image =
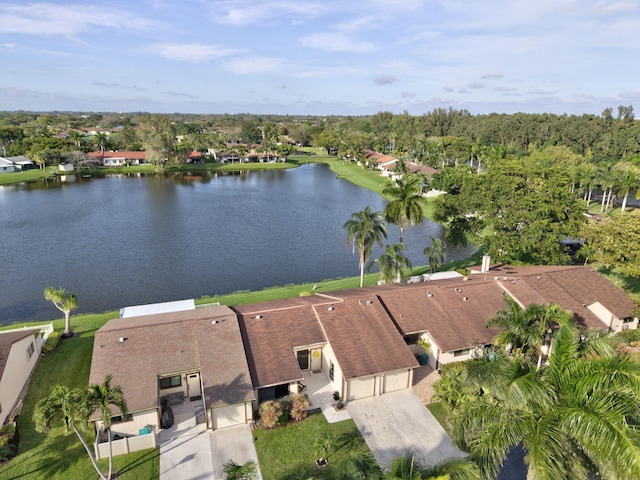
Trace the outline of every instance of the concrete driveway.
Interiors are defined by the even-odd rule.
[[[242,425],[224,428],[212,432],[207,430],[204,424],[200,424],[185,427],[176,431],[174,436],[160,443],[160,480],[221,480],[225,478],[223,474],[223,465],[230,459],[241,465],[251,459],[258,465],[258,461],[250,425]],[[257,479],[261,480],[260,472]]]
[[[433,416],[421,402],[414,392],[410,390],[400,391],[349,402],[347,408],[374,456],[380,464],[388,467],[393,459],[409,452],[413,453],[420,462],[426,464],[433,464],[447,459],[464,457],[467,455],[456,447],[448,435]]]

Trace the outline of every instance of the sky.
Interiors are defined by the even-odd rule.
[[[632,105],[640,112],[640,1],[618,0],[172,0],[49,1],[3,0],[0,4],[0,110],[148,112],[159,113],[231,113],[313,115],[367,115],[382,111],[420,115],[438,108],[467,109],[471,114],[512,113],[601,114],[605,108]]]

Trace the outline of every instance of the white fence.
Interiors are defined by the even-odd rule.
[[[0,331],[0,333],[4,333],[22,331],[32,330],[39,329],[42,337],[42,342],[40,350],[41,350],[44,343],[48,337],[54,330],[53,323],[42,325],[33,325],[29,326],[25,325],[23,327],[5,330]]]
[[[112,441],[111,445],[113,456],[122,455],[146,449],[157,447],[156,433],[150,432],[152,433],[128,437]],[[101,443],[94,443],[95,454],[97,459],[108,458],[109,456],[109,442],[103,442]]]

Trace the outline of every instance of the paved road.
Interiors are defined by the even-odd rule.
[[[444,430],[433,416],[421,402],[412,390],[404,390],[373,397],[349,402],[347,408],[374,456],[379,463],[388,467],[393,459],[411,451],[421,463],[432,464],[448,459],[463,457],[467,455],[458,449]]]

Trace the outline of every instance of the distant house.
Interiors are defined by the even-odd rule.
[[[121,167],[127,165],[135,165],[146,164],[146,152],[136,151],[99,151],[97,152],[90,152],[89,155],[94,158],[99,159],[103,166],[110,167]]]
[[[9,161],[13,163],[17,170],[26,170],[30,169],[35,168],[35,162],[31,159],[24,156],[12,156],[10,157],[4,157]]]
[[[16,167],[13,162],[3,157],[0,157],[0,173],[5,173],[14,172],[17,170]]]
[[[189,155],[186,160],[185,163],[203,163],[203,156],[201,152],[200,152],[196,149],[194,149]]]
[[[23,330],[0,333],[0,426],[13,419],[20,407],[21,394],[40,356],[43,342],[43,335],[40,329]]]
[[[364,151],[365,161],[366,165],[373,164],[377,170],[381,171],[381,175],[394,180],[402,176],[394,171],[396,165],[400,160],[390,155],[384,154],[369,150]],[[438,170],[429,166],[419,164],[413,161],[405,161],[405,165],[412,174],[421,173],[425,174],[430,179]]]

